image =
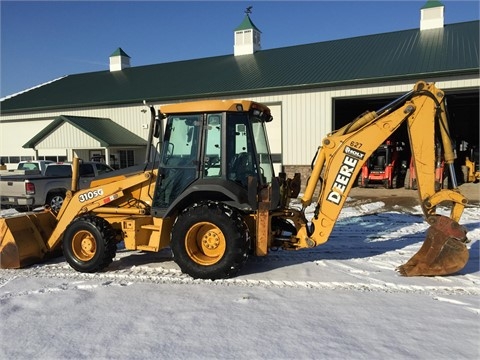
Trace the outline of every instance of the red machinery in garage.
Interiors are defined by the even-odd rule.
[[[405,161],[401,162],[401,154],[404,148],[404,143],[388,140],[376,149],[376,150],[362,167],[358,185],[361,187],[366,187],[370,184],[381,184],[386,188],[396,188],[398,177],[406,171],[407,166]]]

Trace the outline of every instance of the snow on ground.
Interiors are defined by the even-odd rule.
[[[360,359],[480,359],[480,273],[479,266],[480,210],[478,206],[467,207],[461,222],[468,229],[470,260],[460,274],[444,277],[401,277],[394,269],[409,259],[420,248],[427,228],[419,207],[385,209],[382,202],[349,205],[348,201],[328,242],[317,248],[295,252],[276,251],[263,258],[251,258],[238,276],[232,279],[215,281],[194,280],[180,272],[169,252],[151,253],[119,251],[113,264],[104,272],[84,275],[71,269],[62,258],[20,270],[0,270],[0,359]]]

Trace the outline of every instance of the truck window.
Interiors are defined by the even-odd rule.
[[[98,164],[95,164],[97,171],[98,175],[99,175],[113,171],[112,170],[112,168],[105,164],[101,163],[96,163]]]
[[[63,165],[49,165],[46,170],[45,175],[45,176],[62,177],[71,177],[72,175],[72,169],[70,164],[67,164]]]
[[[38,164],[34,163],[20,163],[18,166],[18,170],[39,170]]]
[[[94,177],[95,175],[93,167],[91,164],[80,164],[79,169],[79,176],[86,177]]]

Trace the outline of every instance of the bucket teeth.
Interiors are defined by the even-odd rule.
[[[452,274],[457,272],[464,268],[469,258],[469,253],[465,244],[467,241],[465,229],[453,220],[447,217],[438,215],[430,220],[431,226],[428,230],[426,238],[420,250],[409,260],[405,264],[398,267],[397,270],[402,276],[438,276]]]

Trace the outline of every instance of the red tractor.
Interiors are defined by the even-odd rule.
[[[404,174],[406,169],[406,162],[401,162],[401,154],[404,149],[404,143],[388,140],[376,149],[376,150],[362,167],[358,183],[359,187],[366,187],[370,184],[381,183],[386,189],[397,188],[397,179]]]

